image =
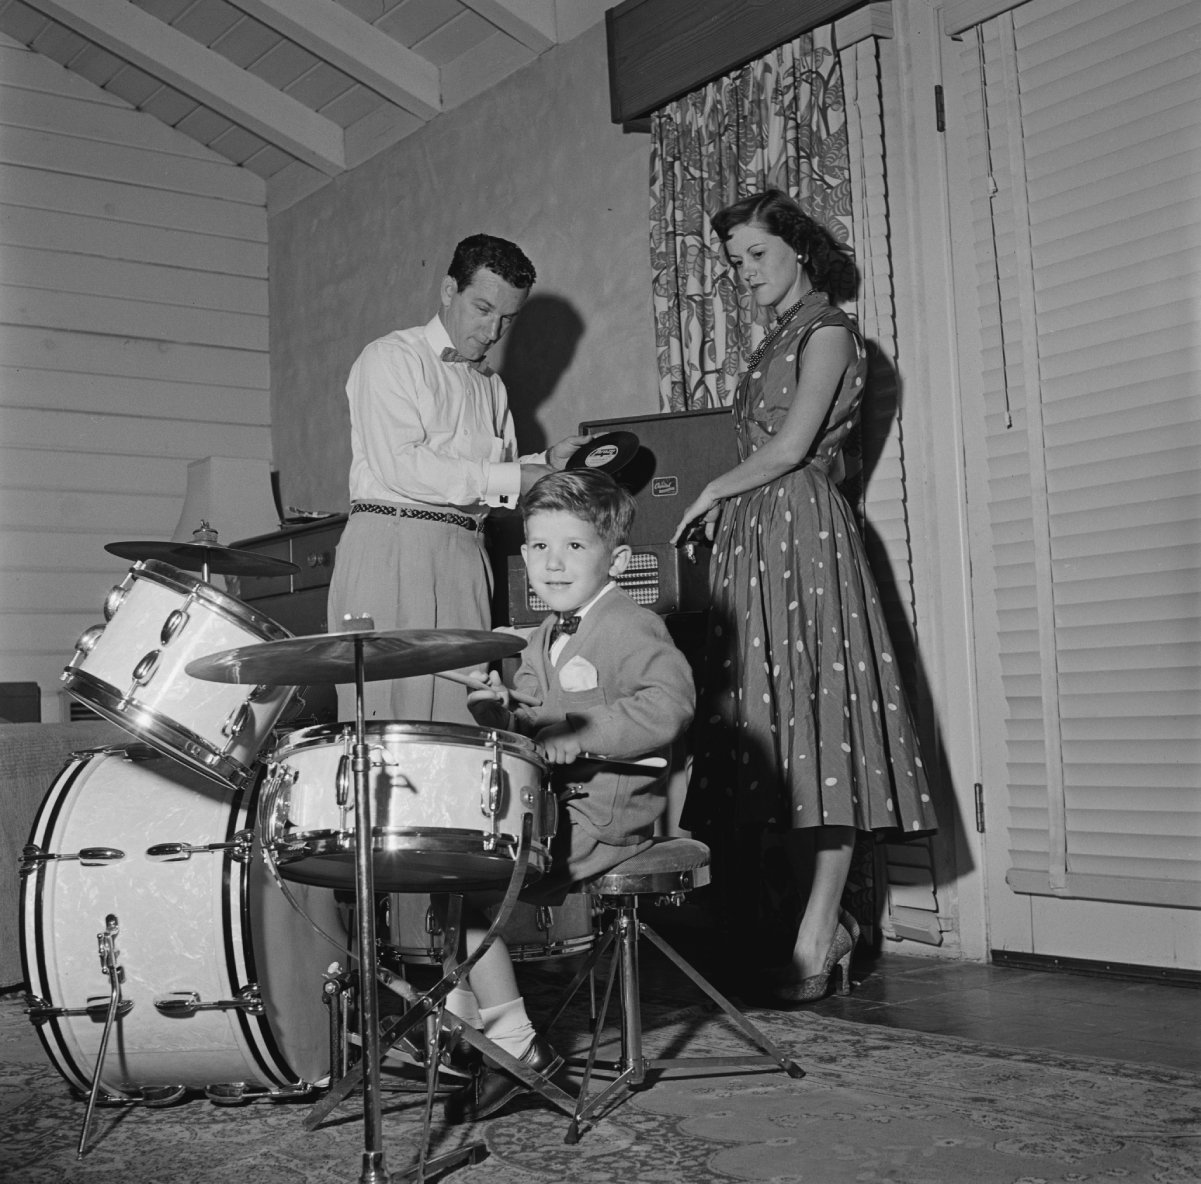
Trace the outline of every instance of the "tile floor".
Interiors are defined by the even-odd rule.
[[[975,1039],[989,1043],[1152,1064],[1201,1072],[1201,991],[1188,986],[1107,978],[1060,970],[1025,969],[884,952],[873,961],[853,967],[852,981],[857,984],[849,998],[830,997],[815,1006],[819,1013],[843,1019]]]
[[[1001,1045],[1131,1061],[1201,1072],[1201,990],[1185,985],[1098,976],[1058,969],[1030,969],[892,952],[886,947],[879,955],[858,956],[852,969],[853,992],[847,997],[831,996],[807,1009],[816,1013],[850,1021],[963,1037]],[[721,966],[729,964],[729,952],[713,951],[691,926],[676,927],[660,912],[644,918],[703,973],[720,985]],[[669,979],[681,984],[682,999],[694,990],[652,950],[642,969],[665,986]]]

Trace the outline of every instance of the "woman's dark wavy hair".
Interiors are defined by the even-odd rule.
[[[517,245],[507,240],[484,234],[476,234],[463,239],[457,244],[447,274],[457,282],[459,292],[465,290],[471,283],[480,268],[486,268],[516,289],[529,290],[537,278],[533,264]]]
[[[814,286],[837,300],[854,293],[855,267],[850,248],[834,239],[827,229],[803,211],[797,202],[779,189],[770,188],[750,195],[719,210],[711,219],[712,228],[722,243],[726,245],[736,228],[750,224],[760,226],[783,240],[805,260],[804,267]]]

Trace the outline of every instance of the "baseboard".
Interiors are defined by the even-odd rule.
[[[990,950],[990,959],[994,965],[1026,969],[1057,971],[1107,978],[1162,982],[1166,984],[1196,988],[1201,988],[1201,971],[1178,968],[1165,968],[1014,951]]]

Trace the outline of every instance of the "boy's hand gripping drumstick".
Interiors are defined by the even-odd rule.
[[[492,686],[486,681],[476,676],[453,670],[437,672],[437,676],[458,683],[476,691],[489,691],[493,690]],[[529,706],[540,706],[541,702],[538,698],[510,688],[508,692],[513,701]]]

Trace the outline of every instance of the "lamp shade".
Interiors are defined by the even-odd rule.
[[[190,462],[187,467],[187,482],[183,510],[171,541],[188,542],[205,521],[218,534],[220,543],[230,545],[239,540],[277,531],[280,526],[271,491],[270,464],[267,460],[211,456]]]

